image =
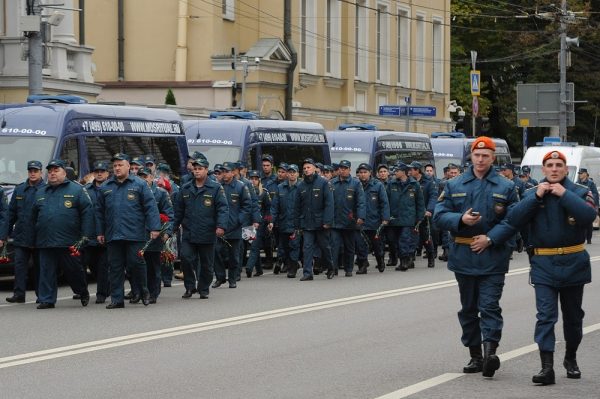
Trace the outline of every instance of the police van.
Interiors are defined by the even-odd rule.
[[[330,163],[330,153],[324,129],[319,123],[279,120],[253,119],[227,119],[214,118],[206,120],[183,120],[189,152],[199,151],[207,157],[211,167],[218,163],[241,160],[247,162],[249,168],[260,169],[262,157],[270,154],[278,165],[279,162],[294,163],[300,166],[303,159],[312,158],[317,162]]]
[[[73,168],[78,178],[82,178],[89,173],[94,162],[100,160],[110,160],[112,155],[119,152],[127,153],[131,157],[149,154],[153,155],[157,163],[165,163],[170,166],[176,182],[184,171],[188,153],[181,117],[175,111],[126,106],[73,103],[46,102],[38,98],[38,103],[0,104],[0,184],[10,197],[15,186],[25,181],[28,175],[27,160],[40,160],[44,166],[52,159],[58,158],[66,161],[68,165]],[[0,276],[12,273],[12,265],[0,268]]]
[[[416,161],[424,164],[433,163],[434,159],[429,136],[425,134],[378,130],[376,126],[368,124],[345,124],[339,126],[338,130],[332,131],[327,131],[327,138],[331,148],[332,161],[338,163],[342,160],[349,160],[353,166],[357,166],[361,163],[367,163],[375,168],[380,164],[394,165],[398,160],[407,164]]]
[[[560,142],[558,138],[555,142],[552,138],[545,138],[544,141],[533,147],[528,148],[521,162],[521,166],[529,166],[531,169],[531,176],[538,181],[544,177],[541,170],[543,157],[547,153],[552,150],[556,150],[561,152],[567,157],[567,164],[569,171],[569,177],[573,182],[577,181],[579,169],[586,168],[590,177],[596,182],[600,181],[600,148],[595,147],[578,145],[578,143]]]
[[[446,132],[442,133],[432,133],[431,140],[431,144],[433,149],[436,167],[436,174],[438,178],[443,178],[443,168],[452,163],[461,166],[471,161],[471,144],[475,141],[476,137],[466,137],[462,132]],[[496,146],[496,156],[495,165],[500,165],[506,163],[512,163],[512,160],[509,147],[507,143],[504,139],[492,138]]]

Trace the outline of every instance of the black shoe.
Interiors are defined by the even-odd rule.
[[[200,293],[200,299],[208,299],[208,293]]]
[[[81,295],[79,294],[74,294],[72,297],[73,300],[79,300],[81,299]]]
[[[567,372],[567,378],[574,379],[581,379],[581,373],[576,360],[576,351],[571,351],[567,349],[563,363],[563,365]]]
[[[12,303],[25,303],[25,297],[18,297],[13,295],[12,297],[7,297],[6,300],[7,302]]]
[[[141,296],[136,294],[132,296],[132,297],[129,301],[129,303],[134,304],[136,304],[140,302],[141,298]]]
[[[495,371],[499,369],[500,365],[500,361],[497,355],[496,356],[496,351],[498,344],[497,342],[483,342],[484,351],[484,355],[482,373],[484,377],[494,377]]]
[[[142,303],[144,306],[148,306],[150,303],[150,297],[149,293],[147,293],[142,296]]]
[[[428,262],[428,268],[434,268],[435,266],[435,256],[434,258],[433,254],[428,254],[428,258],[427,256]]]
[[[254,277],[258,277],[263,275],[264,273],[261,271],[257,271],[254,273]]]
[[[238,275],[235,280],[236,281],[238,282],[241,281],[241,276]]]
[[[163,287],[171,287],[172,285],[172,283],[170,282],[163,282]]]
[[[183,299],[188,299],[192,297],[193,293],[193,291],[191,290],[186,290],[184,294],[182,296]]]
[[[390,266],[396,266],[398,262],[398,259],[395,257],[390,257],[387,264],[385,265]]]
[[[133,292],[131,291],[128,292],[128,293],[124,295],[124,299],[132,299],[134,296]]]
[[[273,272],[273,274],[277,275],[279,274],[281,270],[281,267],[278,262],[274,267]]]
[[[482,371],[483,367],[483,357],[482,352],[481,345],[469,347],[469,350],[471,358],[469,362],[463,369],[463,373],[477,373]]]
[[[152,304],[156,304],[157,302],[157,298],[156,298],[152,296],[150,296],[149,303]]]
[[[441,261],[448,261],[448,253],[447,249],[444,248],[443,251],[443,253],[437,258]]]
[[[228,280],[217,280],[212,284],[212,288],[218,288],[226,282]]]
[[[553,368],[553,352],[544,351],[540,351],[540,356],[542,368],[539,373],[532,377],[532,382],[537,384],[546,385],[550,385],[555,384],[555,374]]]
[[[345,277],[352,277],[353,275],[354,274],[350,271],[351,272],[347,272],[349,271],[345,272]]]
[[[97,304],[101,304],[105,303],[106,299],[107,298],[101,295],[96,295],[96,298],[95,303]]]
[[[236,282],[234,281],[230,281],[229,284],[229,288],[236,288],[237,286]]]
[[[404,272],[408,270],[407,263],[411,260],[408,258],[400,258],[400,262],[398,266],[394,269],[397,271],[401,271]]]
[[[301,279],[300,277],[300,281],[312,281],[314,279],[312,275],[304,275]]]
[[[246,269],[246,272],[247,278],[251,278],[252,276],[252,270],[248,269]]]
[[[376,267],[379,271],[381,273],[385,271],[385,265],[384,260],[382,256],[377,256],[376,259],[377,265]]]
[[[55,305],[53,303],[49,303],[41,302],[37,307],[37,309],[51,309],[55,308]]]
[[[83,307],[85,307],[89,304],[90,296],[88,295],[86,296],[82,296],[80,300]]]
[[[112,302],[106,306],[106,309],[111,309],[124,308],[124,302],[122,302],[116,303]]]

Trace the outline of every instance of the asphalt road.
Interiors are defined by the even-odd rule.
[[[578,356],[582,380],[568,380],[562,367],[564,341],[558,341],[555,363],[558,384],[545,387],[533,386],[530,377],[540,369],[537,349],[533,342],[535,307],[533,288],[528,285],[528,266],[525,255],[516,254],[507,277],[502,304],[505,325],[500,350],[502,366],[493,379],[485,379],[480,375],[465,375],[460,372],[468,359],[468,350],[460,345],[460,330],[456,316],[459,307],[458,290],[452,274],[439,260],[435,269],[428,269],[424,260],[418,261],[416,269],[403,273],[389,267],[382,275],[372,266],[367,275],[327,280],[322,274],[309,283],[270,274],[250,279],[243,278],[236,289],[222,288],[211,290],[209,300],[181,299],[182,285],[164,288],[156,306],[126,305],[126,309],[110,310],[92,302],[86,309],[71,298],[69,287],[60,287],[58,307],[50,310],[36,310],[34,303],[0,305],[3,332],[0,336],[0,395],[4,398],[187,398],[541,398],[600,398],[600,293],[598,281],[587,285],[584,299],[585,335]],[[600,263],[600,243],[588,246],[595,273]],[[10,287],[3,286],[0,295],[10,297]],[[557,326],[557,338],[563,340],[560,322]]]

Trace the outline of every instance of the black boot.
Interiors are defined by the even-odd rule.
[[[367,274],[368,261],[365,259],[363,260],[358,260],[358,264],[359,268],[356,274]]]
[[[581,373],[578,366],[576,359],[576,350],[571,349],[567,348],[565,355],[564,362],[563,360],[563,365],[567,371],[567,378],[574,379],[581,379]]]
[[[553,352],[545,351],[540,351],[540,356],[542,368],[540,372],[532,377],[532,382],[537,384],[546,385],[550,385],[555,384],[555,374],[553,368]]]
[[[428,268],[434,268],[435,266],[435,258],[433,253],[428,253],[427,252]]]
[[[469,350],[471,358],[469,362],[463,369],[463,373],[477,373],[482,371],[483,367],[483,357],[482,352],[481,345],[473,346],[469,347]]]
[[[387,266],[396,266],[398,263],[398,259],[396,255],[390,254],[390,257],[388,261]]]
[[[377,270],[378,268],[379,272],[384,272],[385,270],[385,265],[383,256],[376,256],[377,266]]]
[[[416,259],[414,252],[409,258],[409,260],[407,264],[407,267],[410,269],[414,269],[415,265],[415,263],[414,263]]]
[[[410,262],[410,258],[408,257],[401,257],[400,260],[400,264],[394,269],[397,271],[403,271],[403,272],[408,270],[408,263]]]
[[[287,268],[288,269],[287,273],[287,277],[290,278],[295,278],[296,276],[297,270],[299,267],[298,262],[293,261],[289,261]]]
[[[448,261],[448,252],[446,248],[443,248],[443,252],[438,258],[439,260],[444,261]]]
[[[493,377],[496,370],[498,370],[500,366],[500,360],[496,354],[496,350],[498,346],[498,342],[484,342],[483,345],[484,351],[484,355],[482,372],[484,377]]]

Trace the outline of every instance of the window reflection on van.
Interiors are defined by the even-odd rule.
[[[0,136],[0,184],[18,185],[27,178],[27,161],[32,160],[39,160],[44,166],[49,162],[56,139],[52,137],[30,137]]]

